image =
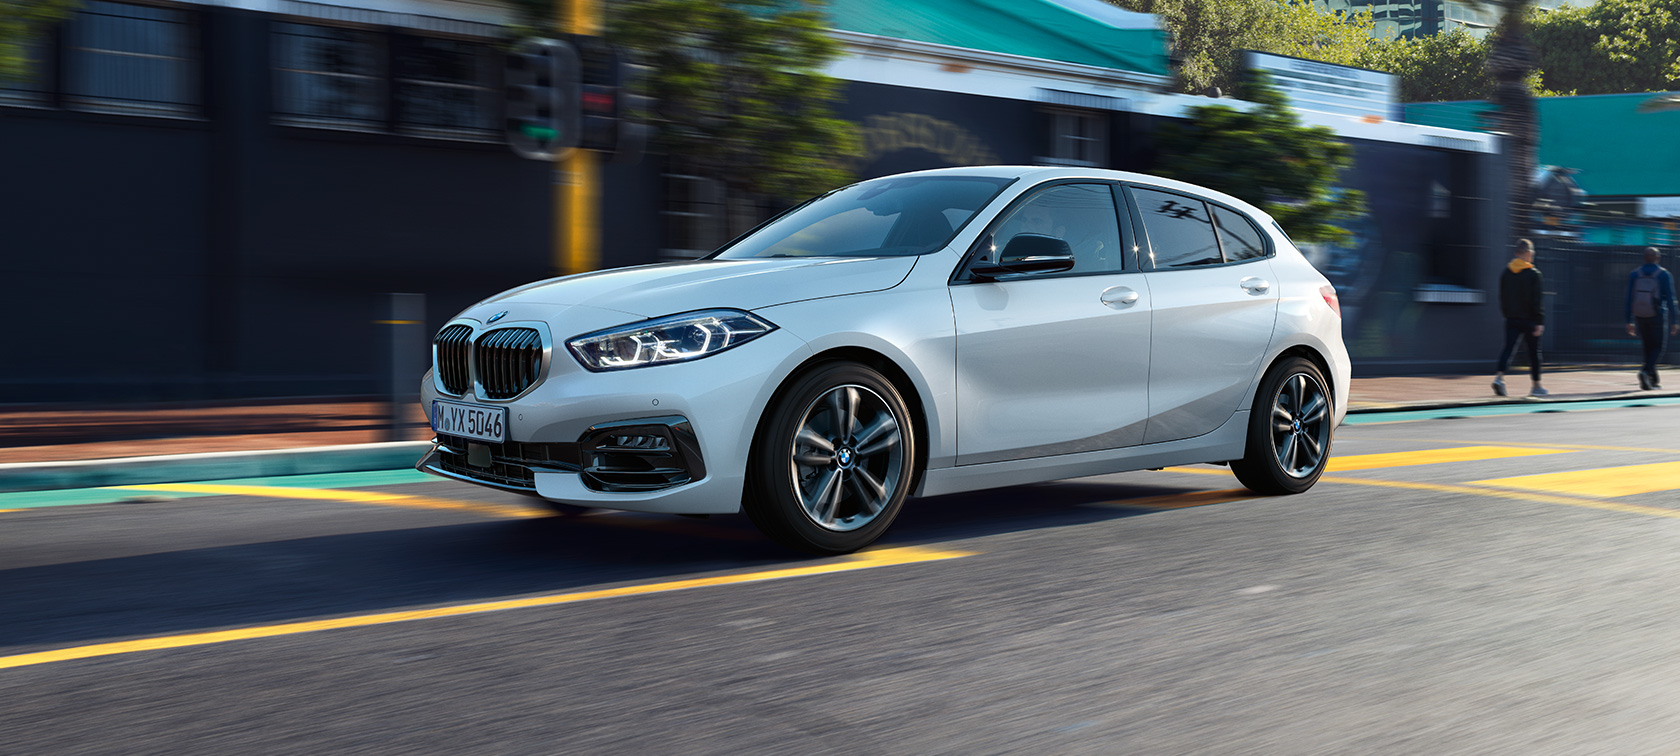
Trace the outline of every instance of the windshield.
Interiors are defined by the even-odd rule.
[[[1014,179],[971,176],[926,176],[877,179],[856,184],[823,195],[797,207],[714,253],[714,259],[737,259],[781,257],[848,257],[921,255],[942,248],[983,207]]]

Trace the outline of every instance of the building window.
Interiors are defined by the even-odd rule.
[[[186,114],[196,112],[199,102],[197,67],[199,56],[190,12],[175,9],[88,0],[66,29],[67,62],[64,88],[67,101],[81,109],[142,114]]]
[[[274,26],[275,85],[276,111],[283,121],[300,124],[343,126],[355,128],[382,129],[386,125],[385,52],[383,35],[372,31],[281,22]]]
[[[1048,155],[1041,161],[1047,164],[1100,167],[1106,162],[1107,119],[1105,114],[1087,111],[1063,110],[1050,110],[1045,113],[1049,138]]]
[[[458,39],[426,37],[353,28],[282,22],[274,25],[276,115],[285,124],[399,132],[423,136],[457,138],[500,138],[497,60],[491,45]]]
[[[665,199],[661,212],[664,223],[664,238],[661,251],[662,257],[673,259],[691,259],[701,257],[721,245],[726,207],[722,188],[717,181],[695,175],[679,173],[667,173],[663,175],[665,185]]]
[[[406,131],[439,136],[491,136],[499,131],[492,51],[487,45],[458,40],[426,37],[402,37],[398,45],[396,89],[399,127]]]

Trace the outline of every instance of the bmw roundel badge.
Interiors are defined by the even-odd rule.
[[[508,314],[508,311],[503,311],[499,312],[492,316],[487,320],[487,324],[490,323],[494,323],[501,319]]]

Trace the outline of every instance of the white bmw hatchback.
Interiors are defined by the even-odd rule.
[[[860,182],[807,201],[699,261],[641,266],[551,279],[508,291],[469,307],[437,334],[422,397],[437,440],[417,469],[570,505],[677,514],[746,513],[765,534],[790,547],[818,553],[847,553],[875,541],[909,498],[1190,463],[1227,463],[1246,486],[1270,495],[1305,491],[1320,477],[1345,410],[1350,373],[1335,292],[1265,213],[1233,197],[1189,184],[1143,175],[1101,170],[994,166],[925,171]]]

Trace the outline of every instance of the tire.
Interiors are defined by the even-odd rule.
[[[1279,362],[1265,376],[1256,395],[1250,417],[1245,456],[1231,463],[1231,468],[1241,483],[1255,492],[1272,495],[1294,494],[1309,490],[1322,475],[1329,459],[1333,433],[1333,398],[1321,371],[1310,360],[1294,357]]]
[[[795,550],[826,555],[849,553],[875,542],[893,522],[909,493],[915,457],[913,420],[898,389],[877,371],[858,363],[841,362],[822,365],[792,380],[767,409],[749,459],[742,507],[756,526],[770,539]]]

